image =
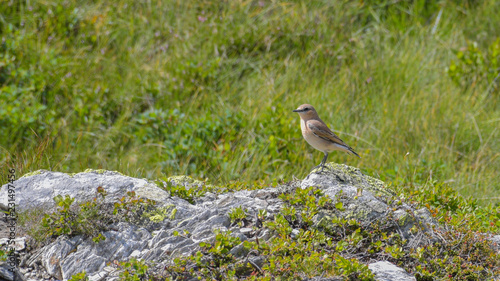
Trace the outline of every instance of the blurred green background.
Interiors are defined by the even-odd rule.
[[[224,1],[212,0],[144,1],[129,0],[109,1],[3,1],[0,6],[0,154],[2,183],[7,181],[8,168],[15,168],[18,176],[41,168],[65,172],[79,172],[88,168],[116,170],[128,175],[153,179],[165,175],[186,174],[221,185],[233,180],[244,181],[302,178],[321,161],[323,154],[306,144],[300,133],[299,116],[291,111],[304,102],[314,105],[322,118],[340,137],[361,155],[361,159],[340,152],[331,153],[328,160],[355,166],[394,185],[416,187],[437,182],[446,183],[465,196],[473,196],[484,204],[500,202],[500,131],[500,1],[445,0],[441,1],[408,0],[404,1]]]

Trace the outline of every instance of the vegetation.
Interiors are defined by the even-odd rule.
[[[432,188],[415,191],[402,189],[387,199],[391,208],[396,208],[403,203],[412,205],[415,209],[425,205],[440,226],[433,229],[433,238],[416,224],[410,231],[426,242],[421,243],[405,239],[394,229],[394,222],[375,221],[367,225],[354,218],[333,217],[327,221],[315,219],[318,213],[330,210],[345,211],[341,193],[334,198],[327,197],[319,188],[289,188],[295,183],[289,183],[281,187],[282,193],[278,196],[285,204],[281,212],[273,216],[261,209],[255,217],[242,207],[232,208],[228,215],[232,225],[252,229],[250,240],[242,241],[228,231],[215,231],[215,239],[199,243],[199,250],[195,255],[175,257],[160,272],[155,265],[157,261],[132,260],[116,263],[120,268],[120,280],[182,280],[193,276],[213,280],[269,280],[277,276],[285,280],[303,279],[321,275],[325,277],[340,277],[346,280],[374,280],[373,273],[368,269],[367,264],[380,259],[387,260],[403,268],[420,280],[485,280],[500,273],[500,257],[485,232],[500,232],[500,208],[482,207],[475,202],[463,198],[449,186],[435,183]],[[121,221],[144,225],[144,221],[155,223],[174,218],[176,209],[172,206],[157,209],[153,201],[138,198],[131,192],[114,204],[105,204],[106,191],[99,187],[93,200],[74,204],[74,198],[58,196],[54,198],[57,208],[53,213],[43,214],[41,237],[38,233],[40,226],[37,218],[28,213],[21,216],[21,223],[32,237],[45,239],[61,235],[83,235],[91,237],[96,244],[105,238],[102,234],[110,223]],[[234,183],[225,188],[202,184],[194,188],[184,187],[184,191],[172,195],[194,200],[208,191],[231,192],[243,185]],[[234,256],[231,250],[239,245],[244,248],[244,256]],[[173,236],[190,237],[190,232],[185,231],[174,231]],[[83,272],[73,276],[73,280],[86,280],[87,275]],[[178,191],[172,183],[164,186],[167,191]],[[260,233],[269,232],[269,239],[260,239]],[[27,217],[34,221],[30,224],[25,222]],[[264,187],[257,185],[248,187],[254,189]]]
[[[411,250],[404,240],[382,229],[363,230],[356,221],[332,221],[334,225],[345,230],[340,237],[313,227],[312,218],[319,208],[343,209],[342,203],[311,189],[282,197],[287,203],[282,215],[269,219],[259,213],[263,226],[277,235],[269,241],[244,243],[250,252],[268,256],[262,269],[246,262],[229,266],[235,260],[228,253],[238,242],[228,233],[217,233],[215,242],[202,244],[198,255],[177,260],[169,270],[171,277],[179,277],[188,264],[196,264],[199,277],[289,278],[313,276],[319,268],[333,276],[371,280],[365,264],[370,255],[380,255],[414,273],[419,280],[452,279],[484,280],[500,260],[477,231],[500,232],[500,185],[497,174],[500,169],[500,1],[448,0],[271,1],[267,0],[105,1],[10,1],[0,4],[0,180],[7,183],[11,167],[20,175],[40,169],[77,172],[90,168],[113,169],[132,176],[156,179],[171,194],[192,201],[205,194],[260,188],[302,177],[323,157],[301,138],[298,117],[290,111],[303,103],[313,104],[327,124],[361,155],[361,160],[342,153],[332,153],[329,160],[354,166],[389,183],[405,203],[427,207],[438,221],[450,229],[441,231],[444,242]],[[120,219],[131,221],[147,218],[156,221],[175,216],[176,209],[148,210],[148,204],[130,194],[114,206],[102,205],[103,194],[85,205],[76,205],[70,197],[56,197],[57,211],[42,216],[35,211],[20,215],[20,225],[31,225],[32,237],[85,234],[99,241],[107,220]],[[127,269],[122,278],[132,280],[151,278],[146,264],[135,260],[122,264]],[[199,189],[172,184],[167,177],[177,174],[191,175],[210,183]],[[232,223],[247,226],[246,211],[235,209],[231,214]],[[92,230],[84,227],[91,219],[102,224]],[[74,280],[87,278],[84,272]],[[292,227],[301,231],[292,235]]]
[[[376,223],[366,227],[355,219],[334,218],[329,224],[335,231],[324,229],[313,224],[309,216],[313,216],[320,209],[342,208],[341,205],[324,195],[316,188],[299,189],[287,194],[280,195],[286,204],[285,209],[295,208],[293,212],[278,214],[272,218],[259,217],[262,223],[252,225],[254,238],[243,242],[229,231],[225,232],[216,230],[214,242],[199,242],[200,249],[195,255],[176,257],[161,275],[149,268],[148,264],[143,262],[139,265],[134,259],[123,267],[130,276],[142,276],[149,280],[187,280],[194,276],[200,279],[219,280],[272,280],[276,278],[284,280],[300,280],[317,276],[330,277],[342,277],[342,280],[374,280],[373,274],[366,265],[369,261],[384,259],[400,266],[416,276],[417,280],[485,280],[500,273],[500,255],[491,247],[492,242],[487,240],[486,236],[473,230],[464,221],[461,225],[444,223],[442,227],[434,229],[438,241],[415,246],[395,232],[390,230],[393,224]],[[235,256],[230,250],[242,244],[246,251],[242,256]],[[267,230],[272,232],[271,238],[266,241],[258,238],[260,233]],[[253,261],[251,257],[262,257],[260,265]],[[420,227],[414,226],[413,232],[418,233]],[[401,203],[393,201],[393,207]],[[427,234],[420,232],[425,240]]]
[[[133,191],[127,192],[127,196],[122,197],[115,204],[108,204],[103,201],[107,195],[106,191],[102,187],[98,187],[96,191],[96,195],[91,201],[75,203],[75,199],[67,195],[57,195],[54,199],[57,210],[48,213],[42,210],[26,211],[20,214],[20,224],[24,232],[34,238],[37,243],[43,243],[51,238],[63,235],[71,236],[82,235],[89,237],[96,243],[106,239],[101,232],[108,230],[110,224],[120,221],[126,221],[132,223],[139,224],[150,221],[154,221],[154,216],[155,202],[148,199],[138,198]]]
[[[315,105],[324,120],[349,144],[362,155],[360,160],[341,153],[332,153],[330,160],[360,167],[363,171],[399,185],[412,183],[423,185],[434,179],[448,182],[464,196],[474,195],[482,205],[498,202],[499,138],[499,56],[500,4],[496,1],[449,0],[443,1],[410,0],[406,1],[211,1],[80,1],[30,2],[11,0],[0,8],[0,94],[1,172],[5,183],[7,167],[14,167],[19,175],[42,168],[75,173],[89,167],[117,170],[129,175],[156,178],[163,175],[188,174],[220,184],[236,179],[242,181],[301,177],[320,160],[320,155],[301,139],[298,117],[290,111],[305,102]]]

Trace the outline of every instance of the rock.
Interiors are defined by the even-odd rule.
[[[26,241],[26,237],[18,237],[20,238],[15,238],[13,241],[14,244],[9,246],[9,248],[13,246],[16,251],[20,251],[25,249]],[[3,246],[8,244],[9,243],[9,239],[7,238],[1,238],[0,241],[0,246]]]
[[[487,239],[493,242],[493,246],[495,250],[499,253],[500,253],[500,235],[495,235],[490,237]]]
[[[319,175],[314,169],[301,183],[301,187],[304,188],[312,186],[316,186],[325,188],[329,187],[329,192],[332,198],[341,190],[349,196],[355,196],[359,189],[370,192],[374,196],[380,197],[381,196],[387,197],[395,195],[394,193],[386,188],[384,183],[380,180],[364,175],[358,168],[353,167],[342,164],[331,163],[327,163],[326,166],[329,169]]]
[[[168,193],[160,188],[144,179],[139,179],[125,176],[117,172],[98,170],[90,170],[72,175],[58,172],[41,170],[24,176],[15,181],[14,185],[16,189],[16,202],[19,210],[24,210],[35,207],[53,207],[54,203],[53,198],[58,195],[69,195],[79,201],[88,201],[95,197],[96,191],[99,186],[103,187],[108,194],[106,198],[106,202],[115,202],[120,198],[124,197],[128,191],[135,191],[138,196],[154,200],[163,201],[170,197]],[[0,190],[0,208],[6,209],[8,197],[7,195],[8,189],[6,183]]]
[[[379,261],[381,262],[376,262],[368,265],[369,269],[373,272],[377,281],[407,281],[416,280],[416,278],[407,273],[404,269],[400,268],[389,262],[385,261]]]
[[[291,233],[291,237],[294,239],[296,239],[299,234],[300,234],[300,230],[298,229],[293,229]]]
[[[53,197],[59,194],[73,197],[82,202],[94,198],[97,186],[102,186],[108,193],[105,202],[113,202],[125,196],[127,191],[134,191],[139,195],[156,201],[159,206],[165,206],[176,211],[175,217],[168,217],[158,223],[156,229],[147,229],[124,222],[120,222],[109,230],[102,233],[105,239],[96,244],[90,238],[61,236],[51,243],[33,252],[26,262],[27,266],[34,267],[40,263],[44,270],[37,273],[33,278],[41,278],[44,273],[61,280],[83,271],[93,280],[109,279],[104,270],[106,264],[116,261],[124,261],[132,257],[149,261],[163,260],[181,255],[190,255],[199,250],[198,242],[213,242],[215,229],[226,230],[230,225],[229,213],[233,208],[242,207],[250,214],[247,218],[254,218],[260,209],[266,209],[270,218],[280,210],[283,203],[279,199],[275,199],[279,193],[274,189],[236,192],[219,195],[209,194],[204,196],[205,200],[197,200],[194,205],[180,198],[170,197],[168,192],[145,180],[128,177],[115,172],[101,171],[89,171],[72,175],[56,172],[41,171],[21,178],[14,183],[19,194],[19,207],[30,208],[46,206],[53,207]],[[189,177],[173,177],[173,182],[187,186],[200,187],[204,182],[191,181]],[[236,231],[232,234],[242,241],[249,239],[240,231]],[[245,255],[245,249],[240,246],[232,251],[237,255]],[[5,192],[4,186],[0,193]],[[248,235],[247,229],[242,230]],[[249,232],[254,230],[248,227]],[[270,232],[265,232],[268,237]]]
[[[329,278],[321,277],[315,277],[311,278],[307,278],[302,280],[305,281],[345,281],[345,278],[339,277],[327,277]]]
[[[238,258],[241,257],[246,256],[248,254],[249,250],[244,247],[243,243],[240,243],[240,244],[232,248],[229,253]]]
[[[417,212],[409,206],[403,203],[398,205],[397,207],[391,206],[389,201],[396,197],[394,193],[385,187],[383,182],[379,180],[362,174],[360,170],[356,168],[344,165],[328,163],[327,166],[329,169],[320,174],[316,174],[313,170],[301,184],[301,188],[306,188],[314,186],[319,188],[335,202],[342,202],[342,208],[334,210],[320,210],[313,220],[316,226],[324,229],[327,231],[335,232],[330,223],[334,217],[340,217],[348,219],[353,218],[360,222],[363,227],[370,227],[373,223],[381,224],[385,224],[387,229],[398,232],[404,239],[411,239],[410,229],[416,225],[425,230],[430,228],[433,223],[429,214],[421,210]]]
[[[261,256],[252,256],[248,258],[250,262],[251,261],[252,262],[259,267],[260,267],[261,269],[264,264],[266,260],[265,257]]]
[[[317,186],[335,202],[342,202],[342,208],[322,208],[313,219],[315,227],[333,231],[332,217],[355,218],[367,227],[377,222],[391,231],[397,232],[415,246],[427,242],[424,237],[412,235],[412,228],[418,225],[418,231],[423,232],[435,223],[426,209],[415,210],[403,203],[393,204],[398,198],[379,180],[363,175],[359,169],[343,165],[329,164],[330,170],[320,174],[311,173],[303,182],[296,181],[274,188],[218,194],[207,193],[204,197],[194,199],[194,204],[177,197],[171,197],[170,194],[147,180],[131,178],[115,172],[101,171],[89,171],[72,175],[55,172],[43,171],[23,177],[14,182],[17,191],[20,210],[43,206],[53,206],[53,197],[58,194],[71,196],[80,201],[92,199],[98,186],[102,186],[108,193],[106,202],[113,202],[125,196],[127,191],[135,191],[137,195],[155,200],[158,207],[165,207],[170,215],[163,217],[151,225],[136,225],[126,222],[117,222],[101,234],[106,238],[96,244],[90,238],[77,236],[69,238],[62,236],[40,249],[32,250],[25,262],[26,266],[34,269],[29,273],[31,279],[40,279],[45,273],[59,280],[68,279],[74,274],[85,271],[91,280],[116,280],[120,270],[109,266],[116,261],[125,261],[133,257],[147,262],[154,261],[160,269],[165,267],[164,261],[170,261],[179,256],[192,255],[200,250],[199,242],[213,243],[215,239],[214,231],[231,229],[233,237],[238,237],[240,241],[269,241],[276,233],[257,224],[259,211],[266,210],[266,219],[271,219],[281,212],[284,203],[277,197],[283,193],[289,193],[300,187]],[[266,257],[257,253],[251,253],[241,243],[230,249],[230,253],[241,260],[246,258],[259,267],[266,263]],[[245,227],[232,226],[228,215],[233,209],[239,207],[244,208],[248,215],[245,221]],[[206,183],[184,176],[168,178],[169,183],[195,188],[202,188]],[[393,273],[407,273],[387,262],[371,264],[369,269],[389,275]],[[291,236],[297,238],[300,233],[300,227],[294,226]],[[0,190],[1,201],[5,198],[6,186]],[[333,278],[326,278],[317,277],[308,280],[340,280]],[[26,251],[27,246],[20,247],[18,251]]]
[[[254,230],[251,228],[241,228],[239,231],[243,234],[248,235]]]
[[[88,276],[89,280],[90,281],[98,281],[105,280],[105,279],[108,275],[108,273],[104,271],[102,271],[100,272],[90,276]]]
[[[62,280],[63,276],[61,269],[61,262],[68,256],[70,252],[73,252],[76,248],[83,240],[81,236],[77,236],[69,240],[66,236],[59,236],[56,241],[49,245],[50,246],[45,247],[41,255],[41,263],[45,268],[48,274]]]
[[[7,262],[2,262],[4,263],[0,263],[0,279],[5,280],[11,281],[15,280],[18,281],[22,281],[27,280],[25,276],[20,272],[18,268],[12,268],[12,266]]]

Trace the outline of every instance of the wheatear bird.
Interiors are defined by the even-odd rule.
[[[316,149],[324,153],[324,157],[321,163],[312,169],[321,167],[320,173],[322,172],[329,153],[335,150],[343,151],[360,157],[353,149],[344,142],[334,133],[326,125],[319,117],[314,107],[308,104],[304,104],[292,111],[299,113],[301,120],[301,128],[304,139],[312,146]]]

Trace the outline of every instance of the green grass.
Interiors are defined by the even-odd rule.
[[[355,166],[396,185],[424,185],[435,180],[448,183],[463,196],[475,196],[482,204],[499,203],[500,112],[495,63],[500,58],[489,50],[500,34],[500,3],[496,1],[292,1],[288,2],[270,1],[83,1],[63,1],[9,1],[0,6],[0,102],[0,145],[3,183],[7,177],[7,168],[15,167],[18,175],[42,168],[75,173],[91,167],[116,170],[132,176],[155,178],[165,175],[186,174],[224,184],[231,180],[243,181],[300,178],[321,161],[322,154],[308,146],[301,136],[298,116],[291,111],[304,102],[314,105],[324,121],[361,155],[361,160],[342,153],[332,153],[328,160]],[[457,51],[477,41],[477,52],[490,61],[452,78],[445,70],[453,64],[461,64]]]

